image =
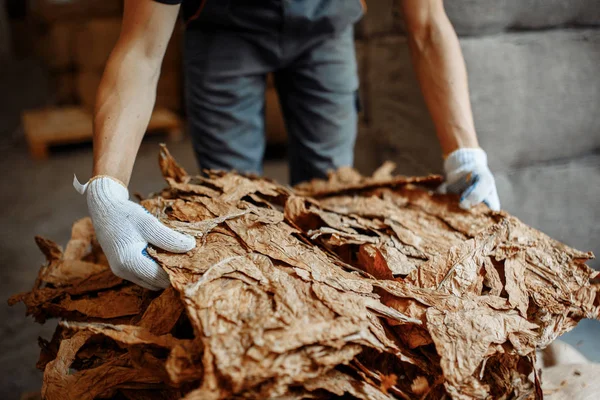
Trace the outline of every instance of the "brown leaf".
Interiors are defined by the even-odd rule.
[[[392,187],[409,184],[420,184],[436,186],[442,182],[442,178],[437,175],[431,175],[424,177],[415,177],[393,176],[389,173],[389,167],[394,164],[388,164],[376,171],[373,177],[363,177],[355,170],[349,167],[343,167],[330,173],[327,180],[314,179],[309,182],[299,184],[294,187],[295,192],[303,196],[320,197],[331,195],[337,195],[342,193],[372,189],[380,187]]]
[[[575,326],[581,318],[600,318],[600,285],[592,281],[599,275],[584,263],[594,256],[563,245],[503,212],[493,212],[482,205],[467,211],[460,209],[455,195],[436,195],[414,186],[439,184],[439,177],[412,178],[392,175],[393,164],[387,163],[368,178],[347,167],[331,173],[328,180],[314,180],[293,190],[263,178],[222,171],[205,171],[203,176],[189,177],[163,146],[159,163],[169,187],[142,202],[144,207],[168,226],[196,237],[197,247],[182,255],[150,247],[149,252],[169,275],[172,286],[161,293],[147,291],[112,275],[88,218],[76,222],[65,251],[49,240],[36,239],[47,260],[30,292],[13,296],[8,303],[23,302],[39,322],[52,317],[64,318],[50,343],[43,340],[39,366],[45,368],[43,394],[49,400],[106,398],[151,399],[324,399],[342,395],[362,399],[451,398],[455,399],[532,398],[541,393],[539,377],[534,368],[535,352]]]
[[[174,160],[167,148],[164,144],[160,144],[159,161],[159,165],[162,173],[165,179],[169,178],[179,183],[184,182],[188,175],[184,169]]]
[[[172,286],[163,291],[160,296],[153,300],[144,312],[138,325],[143,328],[156,335],[163,335],[171,331],[179,319],[184,309],[183,305],[179,298],[179,294]]]

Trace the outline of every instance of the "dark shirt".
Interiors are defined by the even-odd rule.
[[[265,32],[275,30],[293,32],[300,34],[313,34],[342,31],[361,17],[364,11],[362,0],[154,0],[166,4],[181,4],[182,16],[188,28],[207,29],[211,30],[224,29]]]

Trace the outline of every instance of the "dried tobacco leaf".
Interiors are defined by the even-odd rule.
[[[295,192],[301,196],[322,197],[332,195],[338,195],[342,193],[358,191],[383,187],[394,187],[404,185],[411,183],[426,185],[439,185],[442,181],[442,177],[438,175],[431,175],[424,177],[414,177],[394,176],[390,173],[395,169],[395,164],[391,162],[387,162],[375,171],[372,177],[364,177],[351,167],[343,167],[335,171],[330,172],[327,180],[315,179],[309,182],[301,183],[295,187]]]
[[[435,195],[414,184],[434,185],[440,177],[411,178],[392,176],[393,165],[387,162],[371,177],[363,177],[348,167],[331,174],[328,180],[316,180],[291,189],[260,177],[205,170],[205,176],[190,177],[162,146],[159,163],[169,187],[141,204],[168,226],[196,236],[198,246],[186,254],[174,254],[153,248],[148,251],[169,275],[172,287],[157,295],[113,276],[95,238],[89,218],[78,221],[73,227],[72,238],[64,251],[48,239],[35,239],[47,259],[31,292],[11,297],[11,304],[22,300],[36,319],[63,318],[51,342],[41,341],[42,351],[38,365],[44,369],[43,396],[49,400],[106,398],[125,399],[321,399],[347,397],[362,399],[439,399],[536,398],[542,393],[540,379],[534,367],[536,348],[544,347],[585,318],[600,318],[600,286],[592,281],[599,275],[584,263],[594,255],[570,248],[529,227],[504,212],[492,212],[484,206],[462,211],[453,196]]]

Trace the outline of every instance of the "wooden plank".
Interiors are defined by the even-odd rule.
[[[93,115],[83,107],[74,106],[72,107],[48,108],[37,110],[25,111],[22,116],[24,130],[29,146],[32,158],[41,159],[48,157],[48,146],[83,142],[90,141],[93,136]],[[170,140],[179,140],[182,136],[182,126],[181,119],[174,113],[166,109],[159,108],[154,111],[148,127],[148,132],[166,132]]]
[[[36,159],[43,159],[48,157],[48,146],[52,144],[71,143],[75,143],[90,140],[92,137],[92,115],[79,107],[66,107],[64,108],[52,108],[30,111],[25,111],[22,116],[24,130],[29,146],[31,156]]]

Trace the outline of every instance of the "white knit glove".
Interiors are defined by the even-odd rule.
[[[86,185],[81,185],[75,177],[74,186],[79,192],[86,195],[88,208],[98,240],[107,258],[112,271],[115,275],[149,289],[154,290],[168,287],[170,283],[167,273],[147,254],[148,243],[165,250],[178,253],[184,253],[194,248],[196,243],[193,237],[179,233],[165,226],[155,217],[140,205],[130,201],[127,188],[117,180],[106,176],[99,176],[91,179]]]
[[[462,148],[451,153],[446,159],[444,163],[444,168],[446,176],[446,181],[442,184],[438,190],[441,193],[451,193],[460,194],[460,208],[467,209],[482,202],[486,204],[490,209],[497,211],[500,209],[500,202],[498,196],[494,178],[487,164],[487,156],[484,150],[477,148]]]

